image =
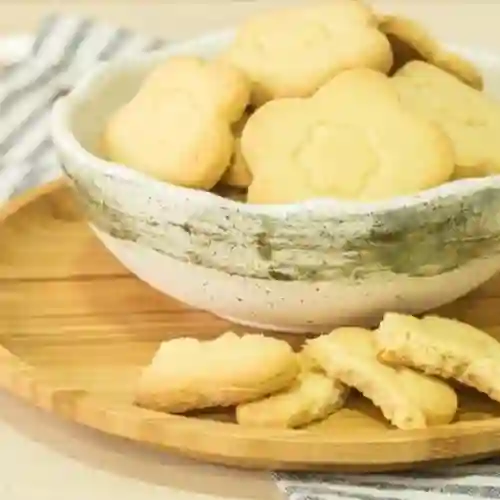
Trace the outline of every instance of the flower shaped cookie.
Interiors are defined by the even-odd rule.
[[[260,399],[290,386],[296,378],[300,369],[297,356],[287,342],[258,334],[246,334],[239,336],[232,332],[227,332],[215,339],[201,341],[194,338],[178,338],[163,342],[155,354],[151,362],[143,371],[136,387],[135,402],[142,407],[174,413],[182,413],[203,408],[226,407]]]
[[[500,174],[500,104],[497,99],[464,83],[446,71],[428,63],[420,61],[413,61],[408,63],[396,73],[392,79],[395,88],[403,105],[416,114],[439,125],[449,138],[454,148],[455,162],[454,178],[480,177]]]
[[[342,73],[326,84],[312,97],[280,99],[269,102],[256,111],[247,122],[241,138],[242,152],[253,175],[253,181],[248,191],[248,203],[286,203],[324,197],[358,200],[374,200],[414,193],[443,183],[451,177],[454,167],[453,149],[449,140],[439,127],[402,107],[390,78],[371,69],[354,69]]]
[[[240,71],[221,61],[208,62],[196,57],[173,57],[155,69],[145,80],[135,97],[111,116],[106,125],[103,136],[103,147],[105,155],[111,160],[141,171],[158,179],[182,186],[204,189],[210,189],[219,181],[229,164],[233,151],[233,136],[230,125],[240,119],[249,101],[250,90],[248,81]]]
[[[231,63],[246,73],[253,83],[252,103],[259,105],[273,98],[309,96],[333,76],[346,69],[361,67],[371,68],[386,73],[392,66],[392,51],[387,38],[378,30],[376,17],[370,9],[358,0],[338,0],[326,5],[294,7],[264,13],[251,19],[240,28],[233,43],[224,55]]]

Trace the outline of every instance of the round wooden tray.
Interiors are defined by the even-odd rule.
[[[375,408],[361,397],[351,399],[347,407],[324,421],[302,430],[248,429],[235,424],[231,412],[207,413],[191,417],[175,416],[144,410],[132,405],[132,390],[140,369],[149,362],[160,341],[182,335],[212,337],[230,328],[241,329],[202,311],[193,310],[153,290],[128,273],[102,246],[88,228],[66,185],[61,181],[34,191],[9,205],[0,216],[0,386],[35,405],[82,424],[134,440],[161,446],[170,451],[217,463],[255,468],[294,469],[325,469],[341,471],[374,471],[402,469],[443,462],[471,461],[500,451],[500,405],[472,391],[461,390],[458,422],[424,431],[402,431],[391,429]],[[497,278],[467,297],[440,310],[439,314],[457,317],[499,335],[500,279]],[[300,335],[279,335],[295,344],[302,342]]]

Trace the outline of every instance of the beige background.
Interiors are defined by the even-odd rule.
[[[37,24],[41,16],[50,11],[71,12],[95,16],[143,31],[156,33],[167,38],[186,37],[207,29],[222,27],[244,17],[252,12],[270,5],[286,4],[286,0],[204,0],[186,0],[182,1],[168,0],[31,0],[19,0],[10,2],[6,0],[0,0],[0,9],[8,8],[9,16],[0,15],[0,29],[4,32],[33,29]]]
[[[299,3],[300,0],[138,0],[0,0],[0,30],[4,33],[33,30],[44,14],[55,11],[72,12],[94,16],[143,31],[156,33],[167,38],[188,37],[205,30],[226,26],[243,18],[252,12],[272,6],[288,4],[292,2]],[[497,28],[491,16],[483,15],[480,22],[478,15],[498,7],[496,0],[372,0],[376,3],[393,6],[418,18],[425,19],[430,27],[441,30],[449,28],[455,31],[460,26],[460,35],[472,42],[477,41],[477,35],[494,41]],[[484,19],[489,27],[482,24]]]
[[[280,495],[265,473],[244,472],[203,465],[170,457],[165,454],[103,435],[59,420],[33,409],[5,394],[0,393],[0,499],[5,500],[105,500],[116,497],[122,500],[188,500],[241,499],[278,500]],[[189,37],[207,30],[228,26],[257,10],[286,2],[282,0],[252,1],[213,0],[204,2],[189,0],[178,2],[171,0],[82,0],[78,1],[32,0],[0,0],[0,34],[28,33],[34,29],[42,16],[54,11],[72,12],[96,17],[147,32],[153,32],[168,39]],[[378,2],[392,5],[426,22],[428,26],[448,41],[474,45],[500,54],[500,44],[496,19],[500,18],[500,3],[493,0],[396,0],[392,2]]]

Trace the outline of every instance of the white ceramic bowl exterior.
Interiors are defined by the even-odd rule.
[[[500,177],[457,181],[420,194],[374,203],[356,203],[321,200],[283,206],[261,206],[242,204],[208,193],[178,187],[157,181],[125,167],[98,159],[98,144],[104,121],[111,112],[133,96],[144,76],[154,64],[173,54],[213,55],[229,41],[233,32],[223,33],[186,43],[155,55],[103,65],[56,105],[53,114],[53,135],[65,172],[87,212],[90,224],[107,248],[138,277],[163,292],[191,305],[244,324],[277,330],[320,332],[341,324],[374,323],[388,310],[418,313],[454,300],[480,285],[500,269]],[[494,73],[500,71],[500,59],[492,66],[491,57],[487,60]]]

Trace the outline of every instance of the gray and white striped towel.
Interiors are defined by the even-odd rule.
[[[52,103],[75,83],[82,74],[98,62],[123,55],[158,49],[164,45],[165,41],[140,35],[127,30],[79,18],[50,16],[42,22],[31,49],[24,59],[0,72],[0,202],[28,188],[59,176],[60,172],[50,139],[48,124],[49,113]]]
[[[161,48],[165,42],[128,31],[82,19],[55,16],[49,18],[42,23],[30,53],[21,61],[0,74],[0,201],[38,184],[58,176],[60,172],[50,139],[47,121],[49,110],[55,99],[73,85],[81,75],[98,61],[136,52],[149,51]],[[422,499],[433,500],[500,499],[500,458],[473,465],[456,466],[448,469],[416,474],[372,475],[359,475],[274,473],[273,477],[281,491],[291,500],[332,500],[336,499],[365,500],[415,500]]]

